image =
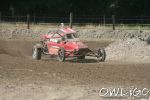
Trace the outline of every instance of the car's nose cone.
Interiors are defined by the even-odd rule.
[[[87,46],[81,42],[72,42],[72,46],[73,46],[77,49],[83,48],[87,48]]]

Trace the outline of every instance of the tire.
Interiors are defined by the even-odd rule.
[[[41,48],[33,47],[32,54],[32,58],[36,60],[40,60],[41,58],[42,49]]]
[[[64,62],[65,60],[65,52],[64,48],[60,48],[58,51],[58,59],[60,62]]]
[[[99,49],[97,53],[97,57],[98,61],[103,62],[104,62],[106,58],[106,54],[105,49]]]
[[[83,60],[85,59],[85,56],[80,56],[76,58]]]

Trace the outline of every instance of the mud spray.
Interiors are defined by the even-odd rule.
[[[106,49],[107,55],[107,60],[123,61],[127,62],[125,61],[130,62],[150,62],[150,45],[145,42],[146,41],[141,41],[141,40],[137,38],[133,38],[120,41],[122,40],[113,43],[109,45]]]

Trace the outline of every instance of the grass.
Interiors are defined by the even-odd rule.
[[[98,24],[88,23],[84,24],[74,23],[73,26],[73,28],[78,29],[93,29],[97,28],[95,29],[106,30],[113,30],[112,28],[112,24],[108,24],[104,25]],[[146,30],[149,31],[150,29],[150,24],[117,24],[115,27],[116,30],[144,30],[142,31]],[[3,27],[4,29],[7,28],[5,29],[9,28],[13,29],[20,28],[27,28],[27,24],[24,22],[2,22],[1,24],[0,22],[0,26],[1,30]],[[31,23],[30,26],[31,29],[36,30],[43,29],[41,30],[46,29],[52,28],[57,29],[59,27],[59,23],[41,23],[35,24]],[[70,24],[66,23],[64,24],[68,26]]]

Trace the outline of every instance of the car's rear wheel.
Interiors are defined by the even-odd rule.
[[[85,59],[85,56],[79,56],[76,58],[83,60]]]
[[[60,62],[64,62],[65,60],[65,52],[64,48],[60,48],[58,52],[58,59]]]
[[[99,49],[97,53],[97,57],[98,61],[102,61],[101,62],[105,61],[106,58],[106,54],[105,49]]]
[[[41,48],[33,47],[32,54],[32,58],[36,60],[40,60],[41,58],[42,49]]]

